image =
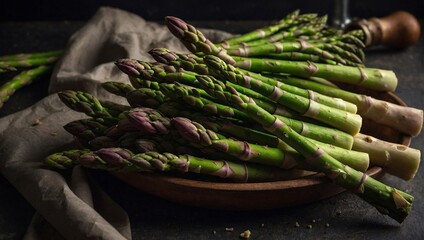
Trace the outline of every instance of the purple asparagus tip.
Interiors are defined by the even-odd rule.
[[[96,152],[103,160],[110,164],[114,166],[122,166],[126,164],[128,159],[132,156],[131,152],[128,150],[120,148],[102,148]]]
[[[177,60],[177,56],[166,48],[155,48],[151,50],[150,49],[149,53],[156,61],[164,64],[168,64],[169,62]]]
[[[193,125],[189,119],[181,117],[176,117],[172,119],[171,123],[183,137],[190,140],[191,141],[195,142],[199,142],[200,140],[200,136],[198,132],[197,133],[197,128]]]
[[[95,154],[91,153],[87,153],[83,154],[79,157],[79,161],[80,161],[82,165],[89,167],[95,167],[97,163],[96,157]]]
[[[144,66],[139,63],[135,60],[131,59],[120,59],[116,61],[115,64],[121,71],[128,75],[133,77],[137,77],[140,76],[140,71],[144,70],[145,69]]]
[[[139,111],[133,111],[128,114],[129,121],[136,125],[137,128],[149,134],[154,134],[156,133],[156,129],[152,125],[149,120],[145,112]]]
[[[72,121],[74,122],[70,122],[65,125],[64,124],[64,129],[70,133],[74,135],[77,134],[79,134],[89,129],[84,125],[82,124],[78,121]]]
[[[192,122],[190,119],[179,117],[172,119],[171,123],[177,130],[181,135],[184,139],[185,138],[190,141],[193,142],[206,146],[210,146],[212,144],[212,140],[217,139],[218,139],[218,136],[213,132],[203,128],[204,127],[195,122]]]
[[[155,115],[156,111],[152,109],[148,108],[134,108],[133,110],[128,113],[128,117],[131,122],[136,125],[137,128],[147,133],[152,134],[166,134],[169,132],[167,127],[165,126],[166,122],[166,118],[158,119],[163,116]]]
[[[182,20],[179,18],[171,16],[166,16],[165,19],[168,29],[178,38],[182,38],[184,37],[184,33],[188,28],[187,23]]]

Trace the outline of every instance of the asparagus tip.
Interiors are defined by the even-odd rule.
[[[166,24],[168,28],[175,36],[179,38],[183,38],[184,36],[184,31],[188,29],[187,23],[182,20],[179,18],[172,16],[166,16],[165,18]]]
[[[144,68],[140,63],[139,64],[136,60],[130,59],[118,59],[115,63],[115,64],[121,71],[130,76],[136,77],[140,75],[140,71],[145,69]]]
[[[169,62],[177,60],[177,56],[167,49],[165,48],[154,48],[149,51],[149,53],[156,61],[161,63],[168,64]]]

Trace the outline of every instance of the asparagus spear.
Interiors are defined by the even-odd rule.
[[[126,98],[129,103],[132,107],[143,107],[156,108],[166,101],[169,100],[160,90],[154,90],[146,88],[141,88],[133,91],[127,94]]]
[[[0,109],[6,101],[19,89],[23,87],[32,83],[35,79],[51,70],[51,67],[47,66],[40,66],[33,69],[25,70],[20,73],[12,78],[12,79],[0,86]]]
[[[201,94],[205,98],[210,98],[210,96],[204,92],[204,90],[198,88],[199,86],[195,76],[197,75],[197,73],[188,71],[180,71],[172,66],[164,65],[154,65],[150,63],[145,62],[132,59],[121,59],[116,64],[122,70],[131,77],[136,78],[141,77],[136,85],[138,87],[148,87],[159,91],[159,82],[179,82],[183,84],[195,87],[197,92]],[[249,89],[236,85],[231,85],[239,91],[252,97],[266,101],[268,101],[268,99],[260,94]],[[133,67],[133,66],[141,65],[138,67]],[[158,83],[148,81],[153,81],[157,81]],[[206,72],[207,70],[205,67],[204,69]],[[149,82],[146,85],[145,82]],[[128,69],[133,68],[130,70]]]
[[[378,139],[374,137],[359,133],[361,134],[356,135],[354,139],[353,149],[357,151],[367,152],[372,160],[372,165],[381,166],[387,172],[402,179],[407,180],[414,178],[419,168],[421,154],[420,150],[408,147],[403,145],[392,143]]]
[[[128,93],[134,91],[135,89],[134,87],[130,85],[125,83],[115,82],[109,81],[111,82],[106,82],[102,84],[102,87],[108,91],[114,94],[119,96],[126,97]]]
[[[18,61],[30,59],[36,59],[43,58],[56,57],[60,56],[63,52],[62,50],[58,50],[54,51],[39,52],[33,53],[24,53],[9,55],[4,56],[0,56],[0,61]]]
[[[259,56],[262,57],[272,59],[286,60],[297,61],[307,61],[319,63],[333,64],[334,65],[338,64],[338,63],[332,60],[326,59],[324,59],[317,55],[304,53],[300,52],[281,52],[283,53],[273,54],[268,54],[265,56]]]
[[[251,120],[244,114],[236,109],[223,105],[201,97],[197,92],[190,89],[179,84],[161,84],[161,88],[163,93],[169,97],[174,99],[178,101],[180,99],[184,101],[187,104],[197,109],[202,110],[209,113],[237,119],[248,122]]]
[[[296,10],[285,17],[276,24],[272,25],[259,29],[250,32],[242,35],[230,38],[224,41],[221,45],[227,48],[232,47],[230,46],[238,43],[249,42],[259,39],[266,38],[264,37],[270,36],[279,31],[293,26],[299,25],[303,23],[309,22],[318,16],[315,14],[305,14],[299,15],[299,11]]]
[[[14,67],[12,67],[6,64],[7,65],[0,66],[0,74],[2,73],[13,72],[18,70]]]
[[[109,127],[110,126],[105,125],[105,124],[90,118],[91,119],[83,119],[72,121],[66,124],[64,127],[65,130],[75,136],[79,139],[85,141],[83,142],[87,142],[97,137],[102,135],[106,132]]]
[[[265,59],[234,57],[236,63],[232,65],[250,71],[259,72],[287,73],[296,76],[309,78],[313,76],[317,77],[321,77],[331,81],[342,82],[355,85],[359,85],[363,87],[379,91],[395,91],[397,84],[397,79],[395,74],[392,70],[387,70],[372,68],[346,66],[317,63],[288,61],[283,60]]]
[[[202,58],[197,57],[193,55],[181,54],[176,53],[164,48],[156,48],[148,52],[159,62],[177,67],[181,67],[188,71],[193,71],[199,74],[209,74],[209,70]],[[326,96],[312,91],[280,83],[277,80],[265,77],[259,74],[251,73],[249,71],[250,75],[266,83],[280,87],[281,89],[297,95],[312,99],[319,103],[351,112],[356,114],[356,107],[355,105],[340,99],[332,98]],[[228,83],[238,91],[246,95],[257,99],[266,100],[263,95],[259,94],[254,91],[247,91],[247,88],[242,88],[237,85]],[[232,71],[238,74],[242,73],[234,68],[229,67],[227,70]],[[195,78],[195,76],[184,76],[186,78]],[[178,75],[182,78],[185,73],[181,73]],[[191,79],[192,83],[197,80]]]
[[[300,52],[312,54],[316,55],[324,59],[334,60],[334,56],[332,54],[302,40],[295,41],[289,41],[281,42],[265,43],[260,45],[250,46],[245,46],[235,49],[228,49],[227,53],[232,56],[249,57],[259,56],[269,54],[276,54],[286,52]]]
[[[303,163],[298,161],[304,160],[302,156],[291,148],[286,146],[282,149],[261,145],[254,144],[249,142],[244,139],[241,141],[223,137],[219,138],[215,132],[202,126],[202,125],[189,119],[180,117],[176,117],[171,120],[172,125],[177,129],[181,136],[192,142],[205,146],[209,146],[238,158],[239,159],[245,161],[249,161],[282,168],[289,169],[294,167],[307,168]],[[319,146],[329,152],[329,154],[339,159],[344,163],[357,170],[362,171],[366,171],[369,165],[369,159],[368,154],[360,152],[346,150],[316,142]]]
[[[351,61],[353,66],[358,65],[363,65],[362,59],[355,54],[357,52],[355,51],[352,52],[342,48],[335,44],[325,43],[323,44],[318,44],[316,47],[323,50],[326,50],[331,53],[336,54],[342,57],[343,59]],[[312,45],[314,45],[313,42]]]
[[[111,124],[112,125],[117,123],[117,117],[121,112],[129,109],[129,106],[117,104],[113,102],[105,101],[100,101],[94,96],[88,93],[83,92],[79,91],[65,90],[66,91],[59,92],[58,95],[62,102],[71,109],[85,114],[94,118],[99,118],[107,124]]]
[[[54,56],[50,57],[44,58],[30,58],[22,60],[14,60],[0,61],[0,68],[5,67],[25,68],[41,66],[42,65],[48,65],[54,63],[56,60],[57,62],[58,57]]]
[[[167,26],[169,29],[176,37],[180,39],[187,49],[193,53],[201,52],[206,54],[210,54],[218,56],[225,61],[230,64],[235,64],[234,59],[226,53],[225,49],[221,47],[216,46],[209,40],[198,30],[193,26],[189,24],[178,18],[169,16],[165,18]]]
[[[183,155],[176,155],[169,153],[150,152],[135,154],[126,149],[120,148],[104,148],[97,151],[81,150],[73,150],[56,153],[48,156],[45,160],[45,165],[60,169],[68,168],[76,164],[79,164],[89,168],[99,169],[111,171],[132,172],[159,171],[169,171],[171,170],[183,172],[190,172],[209,175],[227,179],[239,182],[254,182],[269,181],[294,178],[304,176],[305,172],[300,170],[284,171],[258,165],[243,163],[238,163],[222,160],[211,160],[197,157],[185,154]]]
[[[370,96],[355,93],[321,84],[313,81],[292,77],[279,77],[278,80],[284,83],[315,91],[329,96],[343,99],[356,105],[358,109],[358,114],[366,118],[373,120],[374,122],[389,126],[401,132],[412,136],[416,136],[421,132],[423,121],[423,112],[422,110],[410,107],[402,106],[385,101],[374,98]]]
[[[215,69],[218,76],[224,77],[231,82],[235,82],[251,89],[259,92],[280,104],[285,106],[301,114],[312,118],[353,135],[357,134],[360,130],[362,122],[362,118],[358,115],[325,106],[326,105],[319,104],[312,100],[294,95],[284,91],[277,87],[264,83],[253,78],[239,78],[235,75],[227,71],[228,67],[227,64],[215,56],[207,55],[204,59],[206,64],[211,68]]]
[[[246,42],[242,42],[238,44],[240,46],[256,46],[268,43],[276,42],[289,39],[291,40],[300,38],[300,36],[305,35],[311,35],[315,34],[321,30],[326,24],[327,16],[323,16],[321,17],[316,17],[312,19],[308,22],[302,24],[296,25],[273,34],[267,38],[264,38],[252,41]],[[232,45],[230,48],[237,48],[237,45]]]

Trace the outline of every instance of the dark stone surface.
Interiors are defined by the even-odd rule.
[[[328,199],[298,207],[261,211],[236,212],[202,209],[172,203],[146,194],[126,185],[104,172],[90,171],[103,187],[129,214],[134,239],[239,239],[238,235],[248,228],[252,233],[251,239],[420,239],[424,239],[424,230],[421,225],[424,221],[424,194],[423,190],[424,174],[421,169],[414,180],[406,182],[390,176],[383,177],[381,181],[411,193],[416,199],[410,216],[400,225],[389,218],[381,215],[372,207],[351,193],[343,193]],[[64,48],[69,36],[81,26],[83,22],[1,22],[0,27],[0,55],[22,52],[44,51]],[[399,86],[396,92],[406,103],[417,108],[424,109],[424,41],[422,37],[417,45],[404,50],[373,49],[367,52],[367,66],[394,69],[399,79]],[[21,196],[6,179],[0,176],[0,239],[21,239],[31,219],[34,210]],[[40,100],[47,92],[48,78],[46,77],[16,93],[0,111],[0,116],[4,116],[25,108]],[[264,24],[264,22],[224,22],[193,22],[195,26],[214,27],[233,32],[243,32]],[[424,136],[422,134],[412,140],[412,147],[424,150]],[[225,228],[234,228],[233,232],[226,231]],[[296,227],[296,221],[300,226]],[[306,228],[310,224],[312,228]]]

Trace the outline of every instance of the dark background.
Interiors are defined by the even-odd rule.
[[[215,0],[213,1],[199,0],[106,0],[102,1],[98,0],[51,1],[47,0],[33,1],[20,0],[16,1],[2,0],[0,3],[0,21],[61,21],[65,20],[74,21],[83,21],[89,19],[95,12],[99,6],[108,6],[115,7],[130,11],[139,15],[148,20],[162,20],[164,16],[170,15],[174,15],[184,19],[197,20],[272,20],[280,18],[295,9],[300,9],[304,12],[315,12],[321,14],[328,14],[330,18],[333,12],[335,0],[321,0],[317,1],[305,0],[278,1],[274,0]],[[424,0],[404,0],[400,1],[384,0],[372,0],[362,1],[354,0],[349,3],[351,15],[360,18],[367,18],[373,16],[382,17],[396,10],[405,10],[410,12],[419,18],[424,17]]]
[[[388,219],[379,215],[374,209],[351,194],[344,193],[323,201],[297,207],[267,211],[235,213],[223,211],[215,211],[183,206],[159,199],[137,190],[103,173],[95,173],[103,189],[127,211],[131,220],[133,239],[238,239],[239,232],[249,228],[253,231],[252,239],[420,239],[424,239],[424,231],[422,227],[424,209],[423,172],[421,169],[416,178],[409,182],[404,182],[386,175],[381,181],[409,191],[417,197],[412,214],[401,227]],[[332,16],[335,0],[273,0],[216,0],[212,1],[190,0],[106,0],[26,1],[0,0],[0,51],[1,55],[21,52],[44,51],[64,48],[71,34],[78,30],[97,10],[100,6],[109,6],[124,9],[139,15],[147,20],[162,21],[164,16],[173,15],[193,22],[195,26],[221,29],[227,31],[240,33],[262,26],[264,22],[281,18],[295,9],[301,9],[302,13],[311,12]],[[367,65],[392,69],[403,79],[396,94],[412,106],[423,109],[424,86],[423,88],[424,65],[422,53],[424,53],[424,41],[422,37],[419,44],[405,50],[375,50],[367,52]],[[34,213],[34,209],[6,179],[0,175],[0,239],[22,239]],[[397,10],[406,10],[415,15],[424,27],[424,0],[405,0],[401,1],[385,0],[350,0],[350,15],[360,18],[379,17],[387,15]],[[0,117],[19,111],[33,104],[47,94],[48,77],[18,91],[0,110]],[[412,140],[412,146],[420,149],[424,146],[423,133],[417,138]],[[310,224],[312,219],[320,219],[313,229],[307,229],[305,225]],[[235,232],[226,232],[224,227],[234,227]],[[297,221],[302,225],[298,229],[293,225]],[[324,226],[328,221],[330,228]]]

